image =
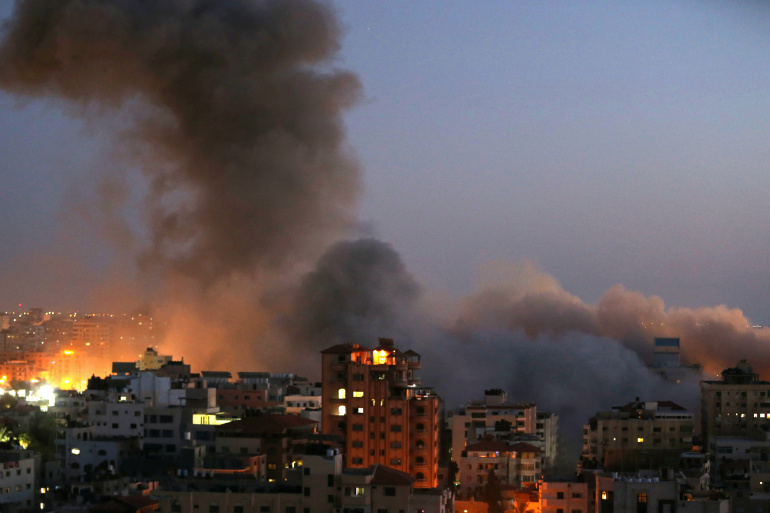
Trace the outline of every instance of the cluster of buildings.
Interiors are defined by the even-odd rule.
[[[423,358],[416,351],[398,349],[391,339],[379,339],[374,347],[342,343],[321,351],[321,382],[311,382],[297,375],[259,372],[191,371],[190,366],[149,346],[137,360],[113,362],[108,376],[88,379],[84,392],[61,390],[44,414],[18,394],[0,414],[0,445],[5,424],[18,433],[36,433],[33,440],[0,450],[0,511],[52,511],[65,507],[81,511],[160,511],[166,513],[505,513],[737,512],[770,511],[770,382],[761,381],[745,361],[723,372],[721,380],[701,382],[702,411],[692,412],[669,400],[636,400],[595,413],[583,427],[583,450],[575,473],[559,477],[559,415],[539,410],[536,403],[509,400],[504,389],[484,390],[483,398],[446,412],[439,396],[419,378]],[[697,369],[678,367],[678,339],[656,341],[655,368],[672,382]],[[44,444],[46,426],[50,426],[50,444]]]
[[[154,346],[162,336],[163,325],[155,321],[152,315],[140,312],[122,315],[93,314],[89,315],[46,312],[39,308],[33,308],[25,312],[19,313],[0,312],[0,384],[16,381],[43,381],[64,389],[84,389],[90,375],[105,375],[109,373],[111,362],[130,356],[134,357],[145,347]]]

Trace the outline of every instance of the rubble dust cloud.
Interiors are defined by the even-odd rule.
[[[746,357],[760,374],[768,373],[770,334],[753,328],[740,310],[726,307],[684,308],[666,306],[663,300],[614,285],[593,305],[565,291],[556,279],[530,262],[489,264],[475,292],[439,309],[391,245],[374,239],[343,241],[355,220],[362,172],[345,141],[343,115],[362,95],[356,75],[334,68],[342,34],[333,9],[327,3],[308,0],[223,2],[219,0],[22,0],[3,28],[0,50],[0,88],[17,97],[54,101],[111,134],[114,162],[102,170],[96,211],[105,212],[103,239],[134,255],[140,274],[132,291],[130,278],[98,288],[99,298],[119,294],[150,305],[168,324],[161,352],[181,357],[198,369],[298,371],[317,379],[320,350],[339,341],[373,345],[378,337],[393,337],[398,347],[423,353],[423,383],[435,386],[451,407],[492,387],[505,388],[513,400],[532,401],[563,416],[566,432],[595,412],[633,399],[677,401],[691,408],[697,389],[692,383],[668,384],[647,368],[655,336],[681,337],[683,363],[699,363],[712,375]],[[114,175],[127,169],[139,169],[147,186],[139,233],[121,219],[131,184]]]

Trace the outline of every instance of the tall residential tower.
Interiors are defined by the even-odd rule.
[[[340,344],[322,351],[322,430],[324,434],[342,435],[345,439],[345,458],[347,467],[368,467],[378,463],[409,473],[416,479],[415,488],[432,488],[438,485],[438,464],[439,398],[431,388],[422,386],[414,372],[421,368],[420,355],[411,350],[403,352],[395,348],[392,339],[379,339],[379,346],[373,350],[354,344]]]

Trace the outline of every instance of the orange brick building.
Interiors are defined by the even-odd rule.
[[[322,430],[324,434],[341,435],[345,438],[345,458],[347,467],[367,467],[379,463],[411,474],[416,480],[414,486],[418,488],[438,487],[438,462],[439,398],[431,388],[422,386],[414,372],[421,368],[420,355],[413,351],[402,352],[395,348],[391,339],[379,339],[380,346],[373,350],[351,344],[337,345],[322,351]]]

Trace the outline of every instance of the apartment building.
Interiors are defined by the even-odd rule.
[[[583,427],[583,442],[582,461],[585,468],[592,467],[615,471],[630,471],[640,468],[657,468],[661,466],[678,467],[680,454],[692,448],[692,439],[694,416],[684,408],[670,401],[644,402],[637,400],[609,411],[599,412]]]
[[[722,381],[701,381],[701,392],[702,438],[710,444],[715,436],[753,436],[770,430],[770,382],[760,380],[758,374],[754,373],[750,364],[746,360],[742,360],[733,368],[725,369],[722,373]]]
[[[356,344],[340,344],[322,351],[322,429],[324,434],[344,436],[346,466],[354,468],[367,468],[376,464],[382,464],[413,475],[416,488],[435,488],[438,484],[439,398],[431,388],[423,386],[416,374],[421,367],[420,354],[410,350],[403,352],[394,347],[393,340],[379,338],[379,346],[372,350]]]

